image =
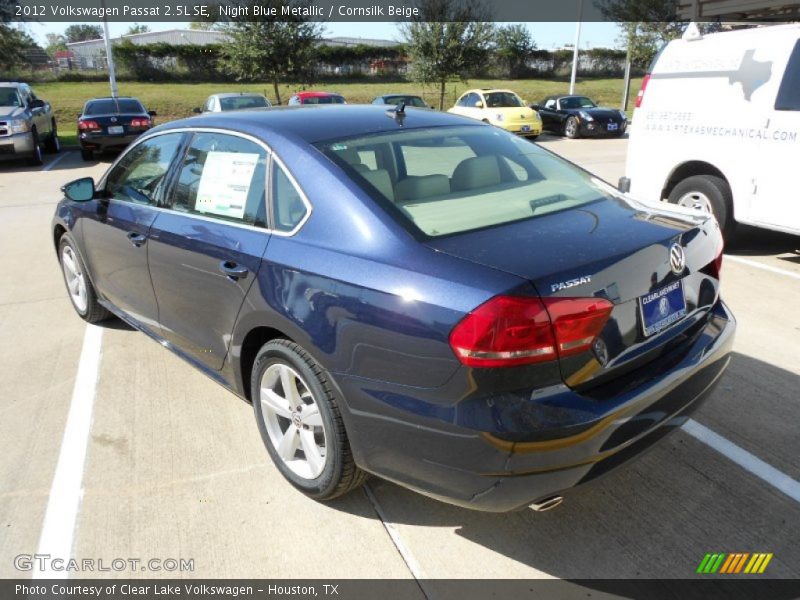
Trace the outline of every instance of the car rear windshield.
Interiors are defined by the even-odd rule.
[[[491,108],[512,107],[520,107],[524,105],[520,98],[513,92],[490,92],[484,94],[487,107]]]
[[[448,235],[533,218],[583,205],[609,196],[610,187],[534,144],[496,128],[485,126],[459,126],[407,130],[318,143],[317,147],[341,167],[348,176],[388,211],[400,217],[403,223],[429,237]]]
[[[326,96],[311,96],[303,98],[302,103],[305,104],[344,104],[345,102],[344,97],[337,95],[328,95]]]
[[[128,114],[132,113],[136,114],[145,112],[143,107],[139,101],[134,99],[102,99],[88,102],[83,113],[88,116],[110,114]]]
[[[220,104],[222,111],[237,110],[255,108],[262,108],[270,106],[270,105],[266,98],[262,96],[240,96],[236,97],[224,97],[220,98]]]
[[[420,98],[416,96],[391,96],[385,98],[386,104],[393,105],[399,105],[402,101],[408,106],[416,107],[425,108],[427,107],[426,103]]]
[[[15,88],[8,87],[6,88],[0,88],[0,106],[7,107],[20,107],[21,105],[20,99],[18,94]]]

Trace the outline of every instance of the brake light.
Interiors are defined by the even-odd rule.
[[[93,130],[100,130],[101,128],[98,122],[91,120],[78,121],[78,129],[82,131]]]
[[[646,88],[651,76],[648,72],[643,78],[640,89],[637,95],[635,103],[635,107],[638,108],[641,106]]]
[[[712,261],[705,266],[701,271],[714,278],[720,281],[721,275],[721,271],[723,260],[724,246],[724,242],[721,235],[718,240],[718,244],[715,257]]]
[[[130,128],[139,129],[145,129],[150,128],[151,122],[149,118],[133,118],[130,123]]]
[[[580,353],[590,349],[594,341],[604,327],[613,309],[613,304],[608,300],[601,298],[545,298],[544,302],[553,324],[559,357],[564,357]]]
[[[450,345],[461,362],[469,367],[503,367],[544,362],[579,353],[588,349],[603,328],[613,308],[608,300],[596,298],[547,298],[543,300],[527,297],[496,296],[474,310],[458,323],[449,336]]]

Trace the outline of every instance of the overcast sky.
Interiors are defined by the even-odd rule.
[[[325,24],[327,36],[365,37],[400,40],[401,36],[396,23],[360,23],[338,22]],[[558,23],[535,23],[526,23],[538,47],[542,49],[551,49],[573,43],[577,24],[568,22]],[[597,47],[616,47],[619,30],[614,23],[593,22],[582,24],[580,48]],[[46,33],[62,33],[70,23],[46,22],[48,23],[28,23],[25,28],[40,43],[44,45]],[[189,27],[189,23],[157,22],[146,24],[154,31]],[[109,23],[110,33],[113,38],[125,33],[132,23]],[[364,32],[368,29],[368,37]]]

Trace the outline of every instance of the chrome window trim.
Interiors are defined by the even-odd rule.
[[[295,228],[288,232],[280,231],[267,227],[258,227],[254,225],[221,219],[193,213],[186,213],[169,208],[152,205],[146,205],[150,208],[167,213],[183,215],[187,217],[251,229],[282,237],[293,237],[309,219],[313,211],[313,206],[302,188],[291,171],[269,145],[262,140],[247,133],[211,127],[181,127],[157,132],[143,134],[119,155],[101,178],[99,187],[104,189],[108,175],[127,154],[139,145],[150,139],[163,135],[171,134],[214,133],[239,137],[255,143],[263,148],[266,152],[268,161],[275,160],[283,169],[290,181],[297,190],[307,210],[304,217]],[[270,216],[271,189],[270,170],[268,167],[265,174],[265,191],[264,198],[266,214]]]

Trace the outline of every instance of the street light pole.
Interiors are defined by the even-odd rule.
[[[103,20],[104,32],[105,46],[111,91],[111,96],[114,98],[118,97],[118,90],[116,81],[113,57],[109,31],[107,19],[105,15],[106,8],[105,5],[105,0],[101,0],[101,4],[103,11]]]
[[[582,12],[583,0],[578,0],[578,18],[576,26],[576,30],[573,53],[573,59],[571,76],[569,93],[570,95],[574,94],[576,77],[577,72],[578,58],[580,40]]]

